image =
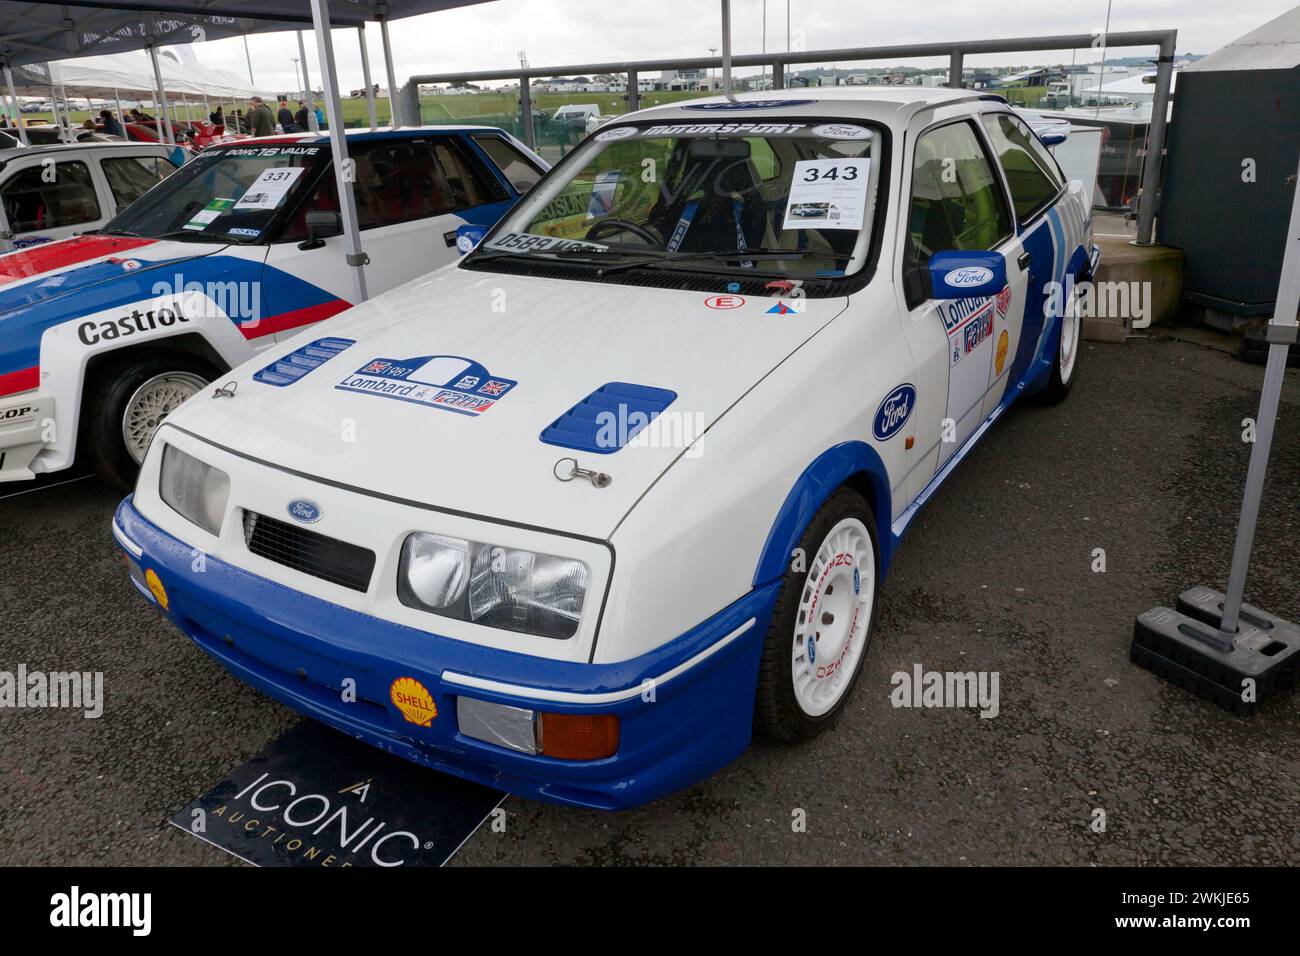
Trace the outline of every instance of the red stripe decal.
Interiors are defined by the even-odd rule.
[[[0,286],[29,277],[71,266],[97,258],[125,252],[152,244],[155,239],[89,235],[54,242],[0,256]]]
[[[352,303],[342,299],[335,299],[328,302],[263,318],[255,323],[241,324],[239,328],[244,337],[250,340],[316,323],[340,313],[351,307]]]
[[[0,375],[0,396],[8,395],[36,389],[39,384],[39,366],[37,366]]]

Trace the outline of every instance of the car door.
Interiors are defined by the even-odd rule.
[[[1017,383],[1025,376],[1034,360],[1049,344],[1045,340],[1052,325],[1045,309],[1052,283],[1062,282],[1070,251],[1065,228],[1055,207],[1065,192],[1065,180],[1054,158],[1024,121],[1010,112],[996,111],[983,114],[981,121],[1007,185],[1021,242],[1031,261],[1022,316],[1023,330],[1011,361],[1010,382]]]
[[[353,186],[364,250],[370,261],[365,267],[368,293],[375,296],[457,259],[456,230],[466,224],[492,225],[514,199],[510,191],[458,135],[428,133],[406,138],[385,138],[357,143],[350,151],[354,164]],[[337,181],[331,169],[321,178],[312,196],[301,206],[272,245],[266,265],[291,274],[339,298],[352,301],[355,295],[351,271],[344,263],[345,241],[343,236],[331,236],[315,247],[307,242],[306,213],[313,210],[338,211]]]
[[[905,198],[901,293],[904,299],[906,333],[918,367],[917,414],[933,426],[920,436],[926,443],[908,485],[914,498],[963,446],[1000,401],[1010,374],[1009,356],[1015,354],[1023,310],[1027,264],[999,173],[972,118],[961,118],[924,129],[915,140]],[[940,299],[932,296],[927,277],[928,261],[936,253],[952,250],[994,252],[1005,258],[1007,284],[999,294],[982,298]]]
[[[5,168],[0,187],[0,200],[4,207],[6,228],[2,238],[9,244],[8,248],[21,248],[68,237],[95,228],[106,220],[107,216],[90,159],[84,156],[61,158],[49,153],[15,160]]]

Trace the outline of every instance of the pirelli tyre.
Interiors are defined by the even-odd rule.
[[[133,351],[98,373],[88,387],[81,424],[81,454],[86,456],[83,464],[92,468],[102,481],[125,492],[132,488],[150,441],[162,421],[184,401],[200,390],[216,376],[217,370],[199,357],[173,350]]]
[[[768,737],[793,742],[811,739],[831,724],[848,700],[867,652],[877,586],[878,551],[873,518],[865,500],[855,491],[842,487],[831,495],[814,516],[802,538],[781,585],[763,649],[758,681],[755,714],[756,729]]]

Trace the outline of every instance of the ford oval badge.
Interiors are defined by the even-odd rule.
[[[916,389],[912,384],[902,384],[890,392],[881,403],[876,413],[873,425],[873,432],[876,439],[882,441],[886,440],[901,430],[909,418],[915,405]]]
[[[322,512],[318,505],[307,499],[295,499],[288,504],[287,511],[294,520],[304,523],[314,523],[321,518]]]

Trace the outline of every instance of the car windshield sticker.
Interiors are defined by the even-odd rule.
[[[336,385],[337,389],[377,395],[475,417],[487,411],[511,390],[518,382],[490,374],[485,367],[471,360],[456,356],[435,355],[404,359],[375,358]]]
[[[806,123],[771,123],[755,122],[753,123],[685,123],[654,125],[640,129],[641,138],[696,135],[701,136],[726,135],[753,136],[796,135],[806,131]]]
[[[304,171],[305,167],[276,167],[264,170],[253,182],[234,207],[239,210],[271,210],[277,207]]]
[[[261,369],[253,375],[253,380],[264,384],[280,387],[289,385],[354,344],[354,340],[341,338],[325,338],[314,341],[291,352]]]
[[[783,229],[807,229],[811,228],[857,230],[863,227],[870,160],[865,158],[803,160],[796,162],[784,217]]]
[[[869,139],[872,134],[870,130],[862,126],[847,124],[837,124],[833,123],[820,125],[813,128],[812,133],[819,137],[835,140],[862,140]]]
[[[723,102],[718,102],[683,105],[683,109],[698,111],[712,112],[799,107],[815,102],[809,99],[772,99],[770,100],[731,100]]]
[[[211,201],[182,227],[185,229],[202,231],[222,214],[230,210],[235,205],[235,200],[227,198],[218,198]]]
[[[621,170],[617,169],[603,171],[597,175],[593,185],[587,212],[587,219],[608,215],[612,210]]]
[[[584,241],[557,237],[518,232],[508,232],[494,237],[485,248],[507,251],[526,251],[551,252],[572,249],[588,249],[600,251],[608,249],[608,246]]]

